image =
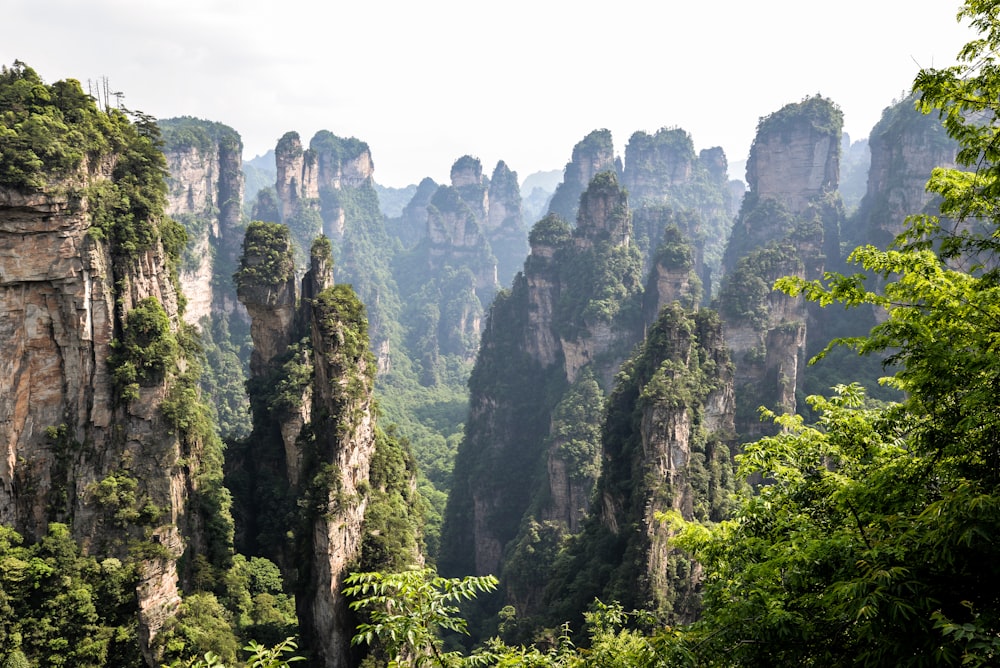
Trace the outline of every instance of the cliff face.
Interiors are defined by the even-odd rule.
[[[399,219],[391,221],[391,228],[394,236],[399,238],[404,248],[411,249],[427,236],[427,228],[428,206],[439,185],[432,179],[428,177],[422,180],[413,196],[404,208]]]
[[[183,224],[188,234],[188,243],[180,270],[181,287],[187,300],[184,317],[188,323],[196,325],[205,317],[214,314],[232,315],[239,308],[229,279],[236,266],[243,233],[241,217],[244,186],[242,168],[242,141],[235,131],[221,124],[189,118],[161,120],[158,124],[164,136],[164,152],[168,167],[166,213]]]
[[[509,285],[514,276],[521,267],[528,253],[528,233],[522,213],[522,202],[517,173],[510,170],[504,161],[498,161],[491,177],[488,195],[489,207],[485,224],[486,234],[493,253],[497,260],[497,271],[498,281],[501,286]]]
[[[589,497],[598,473],[596,432],[601,401],[600,382],[607,382],[640,332],[640,261],[630,242],[631,220],[626,196],[613,172],[598,174],[582,197],[576,230],[552,213],[535,225],[530,237],[532,251],[510,292],[502,292],[493,305],[470,382],[470,416],[455,467],[455,479],[442,538],[441,566],[445,572],[512,573],[507,553],[526,540],[519,532],[537,520],[548,523],[556,534],[578,528],[589,508]],[[524,571],[510,578],[509,597],[531,589]],[[539,481],[526,488],[525,481]]]
[[[612,137],[610,131],[603,129],[592,132],[574,146],[570,162],[565,166],[563,181],[557,186],[549,205],[549,213],[555,214],[568,221],[576,220],[580,197],[598,173],[610,171],[620,175],[622,171],[620,163],[615,159]]]
[[[729,193],[726,156],[720,147],[706,149],[696,154],[691,136],[683,130],[662,128],[652,135],[645,132],[634,132],[626,146],[623,184],[629,193],[636,241],[643,254],[647,270],[658,247],[663,241],[663,230],[676,224],[692,246],[695,272],[705,288],[705,297],[711,297],[713,277],[719,276],[722,256],[735,212]]]
[[[648,606],[678,623],[694,620],[698,611],[697,583],[700,575],[696,564],[669,545],[670,528],[655,517],[660,513],[673,510],[688,520],[717,521],[724,517],[734,481],[729,449],[733,436],[735,404],[732,369],[724,344],[721,323],[716,314],[706,311],[691,313],[675,303],[663,310],[634,357],[622,367],[622,379],[608,400],[603,449],[604,467],[598,489],[599,506],[591,532],[607,535],[617,546],[607,553],[621,556],[610,577],[593,577],[592,565],[571,576],[595,595],[620,601],[626,606]]]
[[[763,426],[756,415],[756,408],[762,404],[779,411],[796,411],[795,391],[802,386],[808,323],[816,318],[801,297],[793,298],[770,290],[777,277],[791,275],[811,279],[820,278],[828,263],[839,261],[840,229],[844,221],[843,206],[836,191],[842,114],[832,102],[818,96],[786,107],[761,120],[746,171],[750,188],[744,199],[724,256],[726,275],[717,301],[726,324],[726,340],[736,367],[737,396],[741,402],[738,411],[737,430],[748,440],[758,435]]]
[[[801,103],[789,105],[769,116],[760,124],[747,165],[747,180],[751,189],[762,199],[772,199],[783,202],[793,214],[799,213],[816,198],[835,189],[839,180],[840,132],[842,125],[829,111],[829,105],[820,98],[812,98]]]
[[[484,308],[493,298],[500,286],[498,267],[502,256],[506,273],[513,277],[513,265],[523,263],[527,236],[522,224],[517,176],[502,162],[498,163],[492,181],[484,177],[480,160],[471,156],[462,156],[452,165],[450,186],[439,186],[426,205],[426,237],[397,262],[397,279],[408,313],[404,318],[411,354],[422,361],[422,383],[433,384],[442,356],[455,355],[464,363],[472,362],[479,344]],[[419,189],[406,211],[411,211],[421,193]]]
[[[355,622],[339,589],[349,568],[363,570],[396,569],[420,562],[413,495],[413,471],[390,473],[372,464],[379,447],[383,458],[404,456],[401,446],[378,435],[375,422],[373,388],[376,361],[369,350],[365,309],[349,286],[333,282],[331,241],[321,236],[310,249],[310,267],[297,287],[291,237],[285,225],[253,222],[248,229],[238,274],[239,296],[251,315],[254,350],[252,361],[251,400],[254,410],[254,434],[232,452],[232,467],[237,514],[247,520],[238,527],[238,540],[245,549],[263,552],[280,564],[288,580],[295,582],[297,610],[305,644],[318,666],[355,665],[350,644]],[[389,515],[382,499],[388,495],[407,499]],[[386,522],[393,522],[394,535],[385,538]],[[372,507],[381,504],[374,519],[366,517]],[[294,534],[294,547],[288,540],[289,531]]]
[[[298,132],[288,132],[278,142],[275,152],[277,174],[276,186],[281,222],[294,226],[294,220],[303,205],[312,205],[315,210],[323,193],[373,187],[374,165],[369,148],[365,143],[353,138],[343,139],[323,129],[314,136],[308,149],[304,150]],[[344,235],[346,213],[342,205],[324,211],[322,232],[331,239],[339,239]]]
[[[316,438],[307,456],[312,474],[310,498],[315,505],[302,539],[311,557],[302,569],[297,610],[319,664],[331,667],[349,665],[351,639],[354,634],[354,623],[341,589],[349,568],[359,561],[362,553],[363,525],[369,501],[367,491],[372,459],[376,447],[373,388],[375,370],[364,328],[363,307],[346,287],[329,287],[317,295],[312,302],[310,324],[315,374],[311,421]]]
[[[947,134],[935,114],[925,115],[915,109],[913,98],[907,98],[884,111],[880,120],[874,127],[869,138],[871,165],[868,172],[867,189],[853,222],[851,238],[855,245],[870,243],[885,248],[897,234],[902,233],[905,216],[923,212],[935,212],[931,205],[934,198],[924,188],[934,167],[956,167],[957,144]]]
[[[137,592],[140,647],[150,665],[157,662],[150,644],[180,603],[178,560],[182,554],[207,556],[211,565],[220,565],[211,550],[225,543],[225,535],[214,535],[191,502],[200,495],[211,494],[202,483],[211,466],[203,461],[211,433],[190,425],[206,420],[200,406],[183,401],[195,384],[187,371],[195,361],[185,357],[189,333],[182,327],[177,294],[169,266],[179,253],[177,228],[163,218],[165,162],[155,146],[156,128],[132,126],[121,112],[99,112],[74,82],[59,82],[57,94],[72,93],[72,123],[87,124],[80,136],[103,135],[87,159],[30,175],[22,182],[0,184],[0,325],[5,344],[0,352],[0,522],[34,541],[44,535],[51,522],[65,523],[85,554],[113,557],[139,567]],[[27,69],[9,73],[30,79],[35,74]],[[214,524],[225,532],[225,515]]]

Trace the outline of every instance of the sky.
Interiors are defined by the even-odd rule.
[[[428,176],[447,184],[451,164],[464,154],[480,158],[488,175],[501,159],[523,179],[533,172],[564,168],[576,143],[594,129],[609,128],[620,155],[633,132],[680,126],[690,134],[697,150],[722,145],[731,164],[745,162],[759,118],[816,93],[834,100],[845,113],[845,130],[853,140],[866,138],[884,108],[905,95],[920,67],[947,67],[974,33],[956,20],[958,0],[605,0],[505,0],[486,3],[468,0],[3,0],[0,65],[23,61],[49,83],[66,78],[108,82],[125,107],[163,118],[194,116],[230,125],[242,135],[245,160],[267,152],[286,131],[298,131],[305,145],[318,129],[364,140],[372,150],[377,183],[400,188]]]

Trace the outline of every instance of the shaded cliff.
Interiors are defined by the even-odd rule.
[[[628,201],[613,172],[598,173],[581,197],[575,230],[553,213],[536,223],[529,237],[532,251],[510,290],[501,291],[491,308],[470,383],[470,412],[455,464],[454,484],[447,509],[439,565],[447,573],[496,573],[502,578],[502,601],[515,606],[524,625],[552,622],[547,612],[567,610],[577,602],[544,600],[545,587],[552,577],[556,555],[567,538],[582,531],[591,516],[594,488],[609,459],[601,456],[605,398],[622,363],[662,307],[680,309],[674,299],[693,307],[699,298],[691,251],[676,226],[662,232],[663,239],[644,295],[640,259],[631,239],[631,217]],[[721,357],[705,363],[719,365],[719,373],[731,374]],[[731,380],[725,380],[727,402],[732,403]],[[724,430],[731,433],[731,407]],[[636,583],[647,576],[630,572]],[[637,498],[649,490],[636,489]],[[583,551],[595,547],[581,542]],[[695,422],[707,423],[700,413]],[[693,399],[689,410],[699,410]]]
[[[615,157],[611,133],[606,128],[592,132],[574,146],[570,160],[564,168],[563,179],[556,189],[549,203],[548,212],[568,221],[576,221],[580,198],[598,172],[612,171],[621,177],[622,169],[621,164]]]
[[[369,349],[365,309],[349,285],[333,283],[331,241],[321,236],[310,247],[310,267],[300,283],[296,280],[293,243],[287,226],[254,221],[248,229],[237,279],[240,297],[251,317],[254,348],[250,389],[255,428],[249,439],[235,447],[227,463],[235,500],[238,546],[251,553],[263,553],[276,561],[295,586],[297,611],[304,644],[316,666],[354,665],[359,659],[349,645],[356,621],[339,590],[349,568],[361,570],[398,569],[422,562],[415,485],[415,465],[407,449],[377,428],[373,392],[376,362]]]
[[[242,142],[235,130],[219,123],[187,117],[157,121],[163,135],[163,151],[167,161],[167,214],[183,225],[187,233],[187,241],[179,266],[180,283],[186,300],[184,321],[199,327],[207,361],[201,384],[207,403],[213,410],[222,436],[226,439],[246,437],[250,428],[249,409],[244,387],[246,380],[245,360],[249,350],[249,318],[237,299],[231,277],[236,268],[245,227],[242,213],[243,175],[241,168]]]
[[[937,214],[937,200],[924,188],[934,167],[954,167],[958,146],[947,134],[936,114],[925,115],[916,109],[914,97],[909,97],[885,109],[879,121],[872,129],[868,144],[871,150],[871,164],[867,177],[867,188],[856,212],[844,223],[842,247],[846,255],[859,245],[871,244],[886,249],[903,230],[907,215],[923,213]],[[803,383],[804,394],[828,393],[830,388],[840,383],[859,382],[864,385],[869,396],[884,400],[900,400],[898,393],[877,382],[887,372],[878,356],[860,357],[850,350],[837,347],[820,363],[807,367]],[[846,313],[838,309],[814,309],[811,313],[810,327],[823,334],[807,339],[806,353],[810,357],[819,353],[831,338],[866,335],[885,313],[862,305]],[[828,258],[827,269],[847,274],[858,272],[861,267],[847,263],[846,257]],[[881,277],[871,276],[868,284],[876,289],[882,282]]]
[[[924,114],[915,108],[915,98],[909,97],[885,109],[879,121],[872,129],[869,139],[871,165],[868,171],[867,187],[856,214],[851,220],[848,229],[848,248],[869,242],[881,248],[887,247],[894,237],[902,231],[905,218],[909,215],[923,212],[935,213],[934,199],[925,187],[931,172],[935,167],[954,167],[958,147],[956,142],[948,136],[939,118],[932,114]]]
[[[829,263],[836,263],[840,254],[840,229],[844,219],[843,205],[837,191],[842,113],[832,101],[818,96],[785,107],[760,121],[747,166],[748,188],[723,257],[724,277],[716,303],[726,325],[726,342],[736,367],[737,430],[745,440],[754,438],[764,429],[756,414],[760,404],[780,412],[797,410],[796,394],[802,388],[808,325],[816,316],[814,307],[807,308],[804,300],[771,291],[775,279],[790,274],[811,279],[820,278]]]
[[[65,524],[83,553],[121,561],[136,597],[122,609],[138,618],[138,644],[150,665],[156,663],[152,642],[180,605],[180,590],[197,591],[191,566],[199,559],[209,573],[221,573],[231,559],[231,530],[227,497],[221,487],[221,447],[198,393],[199,358],[196,333],[184,324],[176,270],[185,241],[184,229],[164,216],[166,163],[158,148],[159,130],[149,118],[140,115],[134,124],[118,109],[99,110],[74,79],[46,86],[30,68],[17,64],[0,75],[7,102],[3,168],[0,172],[0,313],[5,344],[0,352],[0,448],[0,523],[35,541],[55,523]]]
[[[595,497],[598,505],[579,536],[552,560],[549,572],[536,584],[545,590],[545,621],[579,618],[595,598],[618,601],[627,609],[644,609],[671,624],[694,621],[699,608],[697,585],[700,577],[698,565],[669,544],[672,529],[657,515],[671,510],[690,520],[716,523],[728,515],[736,482],[730,450],[733,444],[735,405],[732,368],[723,341],[722,322],[712,310],[690,311],[675,302],[665,307],[632,358],[623,365],[607,403],[601,433],[602,470]]]

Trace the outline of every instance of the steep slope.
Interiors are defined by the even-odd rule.
[[[244,388],[246,381],[246,360],[249,350],[249,318],[237,299],[231,276],[236,269],[245,228],[242,212],[243,174],[241,170],[242,142],[235,130],[219,123],[186,117],[157,121],[163,135],[163,151],[167,161],[167,214],[183,225],[187,233],[187,241],[179,266],[180,281],[186,300],[185,321],[199,329],[207,359],[201,385],[208,405],[212,407],[221,436],[227,440],[247,437],[250,429],[249,407]]]
[[[792,274],[812,279],[821,277],[828,259],[840,257],[839,232],[844,219],[843,206],[837,191],[842,113],[834,103],[819,96],[786,106],[760,121],[746,170],[750,189],[745,196],[723,259],[724,276],[717,303],[726,325],[726,342],[736,366],[737,430],[744,439],[752,439],[764,429],[756,414],[760,404],[779,411],[795,412],[804,369],[807,325],[814,315],[801,298],[793,298],[770,290],[776,278]]]
[[[357,661],[350,644],[356,622],[339,590],[349,568],[361,570],[396,569],[422,563],[418,506],[414,488],[415,466],[406,448],[376,427],[374,393],[375,360],[369,348],[365,309],[349,285],[333,283],[331,243],[321,236],[310,247],[310,268],[297,287],[293,246],[288,228],[279,224],[255,222],[249,226],[237,279],[239,295],[251,316],[254,353],[251,362],[251,401],[254,411],[254,431],[249,440],[237,447],[228,462],[239,520],[238,543],[248,551],[270,555],[295,584],[297,609],[305,646],[318,666],[345,666]]]
[[[733,443],[734,398],[732,369],[723,341],[721,320],[709,310],[689,311],[675,302],[664,308],[633,357],[624,364],[609,399],[601,432],[602,471],[595,498],[598,505],[579,536],[554,559],[549,571],[535,585],[545,590],[544,621],[579,618],[595,598],[620,602],[627,609],[646,609],[672,624],[694,621],[698,610],[697,585],[700,577],[698,565],[669,544],[672,529],[658,515],[671,510],[688,520],[717,522],[727,516],[735,481],[730,449]]]
[[[0,82],[8,107],[0,190],[0,312],[5,344],[0,352],[0,442],[0,522],[35,541],[54,523],[64,523],[85,553],[115,558],[135,569],[140,643],[148,662],[156,663],[150,644],[180,604],[180,587],[192,592],[191,571],[179,572],[179,558],[192,565],[197,555],[215,573],[229,564],[232,528],[221,480],[221,448],[208,415],[198,401],[196,335],[183,323],[176,268],[185,239],[184,230],[163,215],[166,198],[164,157],[157,151],[158,128],[141,115],[135,125],[116,109],[99,110],[73,79],[46,86],[31,69],[19,64],[1,73]]]

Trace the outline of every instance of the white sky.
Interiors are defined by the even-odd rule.
[[[974,33],[956,22],[959,0],[604,0],[492,0],[325,0],[4,0],[0,20],[0,65],[22,59],[48,83],[64,78],[109,79],[112,89],[125,92],[124,105],[163,118],[188,115],[225,123],[242,134],[246,159],[268,151],[285,131],[298,130],[305,143],[320,129],[366,141],[373,152],[376,182],[399,187],[428,176],[445,183],[453,160],[468,153],[480,158],[488,174],[500,158],[523,179],[532,172],[563,168],[575,143],[595,128],[610,128],[619,154],[634,131],[679,126],[691,134],[697,149],[723,145],[730,163],[745,161],[759,117],[818,92],[838,102],[845,114],[845,130],[855,139],[865,138],[885,107],[905,93],[920,66],[947,66]]]

